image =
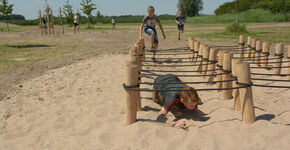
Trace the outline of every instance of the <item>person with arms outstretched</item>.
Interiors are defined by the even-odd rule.
[[[143,29],[146,34],[150,35],[151,45],[152,43],[151,49],[153,53],[152,61],[155,62],[156,62],[156,57],[155,59],[156,52],[158,48],[158,43],[159,43],[156,29],[155,28],[155,24],[158,23],[159,27],[160,28],[163,35],[163,38],[166,39],[166,38],[162,25],[158,16],[156,15],[155,14],[155,10],[153,6],[149,6],[147,10],[148,14],[149,15],[145,16],[140,27],[140,35],[139,39],[143,39]]]

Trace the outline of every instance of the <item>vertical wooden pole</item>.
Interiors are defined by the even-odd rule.
[[[282,62],[283,56],[283,45],[284,44],[280,43],[276,45],[275,62],[273,66],[275,67],[274,69],[274,73],[278,75],[282,74],[281,73]]]
[[[240,94],[240,98],[242,106],[242,114],[243,122],[247,124],[251,124],[255,122],[256,118],[255,119],[255,114],[253,100],[252,87],[250,86],[248,87],[239,89]],[[251,84],[250,67],[249,63],[239,63],[241,64],[237,64],[237,72],[238,82],[240,83],[247,84]],[[243,85],[238,85],[241,86],[245,86]]]
[[[233,56],[233,54],[231,53],[224,53],[223,58],[223,70],[225,74],[222,75],[222,79],[223,81],[228,80],[232,80],[231,76],[230,78],[231,73],[231,69],[232,69],[231,63]],[[229,100],[233,98],[232,94],[233,90],[223,90],[223,96],[224,100]],[[230,82],[222,82],[222,88],[232,88],[232,81],[228,81]]]
[[[254,60],[255,59],[255,55],[256,51],[255,53],[256,47],[256,39],[254,36],[252,39],[251,49],[251,53],[250,60]]]
[[[201,73],[202,69],[202,63],[203,55],[202,57],[203,54],[204,44],[200,44],[198,55],[196,66],[196,71],[201,71],[199,72],[201,75],[202,71]]]
[[[39,20],[40,22],[39,27],[41,35],[43,35],[44,32],[43,29],[42,14],[40,9],[39,11]]]
[[[60,6],[59,11],[60,19],[59,17],[60,21],[60,22],[62,29],[64,35],[64,28],[63,24],[62,11]]]
[[[204,48],[203,53],[203,63],[202,67],[203,75],[206,75],[208,67],[208,63],[209,65],[208,61],[209,61],[210,48],[207,44]],[[204,77],[205,79],[205,76]]]
[[[241,109],[241,105],[240,96],[239,89],[235,89],[233,90],[234,100],[234,109],[238,111],[242,110]],[[237,65],[238,63],[242,63],[242,58],[235,58],[233,59],[232,60],[232,72],[233,78],[237,78]],[[234,80],[233,85],[233,87],[238,87],[238,86]]]
[[[256,41],[256,54],[254,59],[256,60],[253,62],[257,63],[257,66],[261,66],[260,63],[261,56],[262,50],[261,46],[262,47],[261,43],[262,45],[261,41],[257,40],[259,41]]]
[[[137,96],[136,91],[126,91],[127,100],[126,115],[126,125],[130,125],[136,122],[137,115],[136,106],[137,105],[136,102]],[[126,86],[132,86],[132,87],[137,85],[138,79],[138,66],[133,64],[131,61],[128,61],[127,64],[127,71]]]
[[[130,57],[131,61],[133,64],[138,66],[137,75],[137,82],[138,84],[141,83],[140,67],[140,61],[137,47],[133,47],[130,51]],[[136,111],[141,111],[142,108],[141,103],[141,96],[140,91],[136,91]]]
[[[262,62],[261,66],[264,68],[268,68],[268,58],[270,54],[269,51],[270,43],[268,42],[263,42],[262,54],[263,56],[261,62]]]
[[[222,68],[223,70],[223,58],[224,52],[225,51],[221,50],[219,52],[218,62],[217,69],[217,74],[222,74],[223,73]],[[217,81],[222,81],[222,75],[217,75]],[[217,84],[217,88],[222,88],[222,82],[218,82]],[[218,92],[221,92],[221,90],[218,90]]]
[[[239,46],[240,54],[240,58],[244,58],[244,53],[245,41],[245,37],[242,35],[240,35],[239,40]]]
[[[250,60],[251,54],[251,49],[252,45],[251,47],[252,43],[252,37],[250,36],[248,36],[247,45],[247,52],[246,57],[247,55],[246,59],[247,57],[249,61]]]
[[[197,62],[196,62],[198,58],[198,54],[200,45],[200,42],[196,41],[194,45],[194,51],[195,49],[194,54],[194,59],[195,59],[193,64],[197,64]]]
[[[240,54],[240,58],[244,58],[244,51],[245,41],[245,37],[242,35],[240,35],[239,40],[239,46]]]
[[[289,76],[288,74],[288,80],[290,80],[290,45],[288,45],[288,72]]]
[[[218,50],[214,48],[211,48],[210,53],[209,59],[209,63],[207,75],[212,75],[210,76],[207,76],[207,82],[208,80],[209,84],[212,84],[209,82],[213,82],[214,80],[214,76],[211,76],[215,74],[213,73],[215,73],[214,69],[215,71],[217,56]]]
[[[188,40],[188,45],[190,48],[191,50],[192,46],[191,48],[192,43],[194,40],[194,38],[193,37],[189,37]]]
[[[54,34],[54,16],[52,10],[51,12],[51,24],[52,34]]]
[[[51,34],[51,29],[50,20],[50,16],[49,9],[46,10],[47,16],[47,25],[49,30],[49,34]]]
[[[191,56],[191,60],[189,61],[193,62],[194,58],[194,50],[195,52],[194,47],[195,42],[193,39],[190,43],[190,47],[189,45],[191,53],[191,54],[190,58]]]

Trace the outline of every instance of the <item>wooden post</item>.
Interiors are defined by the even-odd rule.
[[[242,106],[242,118],[243,122],[247,124],[251,124],[255,122],[256,118],[255,119],[255,114],[253,100],[252,87],[250,86],[248,87],[239,89],[240,94],[240,98]],[[237,72],[238,82],[240,83],[247,84],[251,84],[250,67],[249,63],[239,63],[241,64],[237,64]],[[238,85],[241,86],[245,86],[243,85]]]
[[[61,26],[62,28],[63,33],[64,35],[64,30],[63,21],[62,14],[61,7],[59,8],[59,12],[60,18],[59,16]]]
[[[193,47],[191,47],[192,43],[193,43],[194,39],[193,37],[189,37],[188,40],[188,46],[191,50]]]
[[[234,110],[240,111],[241,109],[241,105],[240,96],[239,89],[235,89],[233,90],[234,100]],[[232,60],[232,72],[233,78],[237,78],[237,65],[238,63],[242,63],[242,58],[235,58],[233,59]],[[233,87],[238,87],[238,86],[234,80],[233,85]]]
[[[137,114],[136,107],[137,103],[136,105],[137,94],[136,91],[126,91],[127,100],[126,115],[126,125],[130,125],[136,122]],[[138,78],[138,66],[129,61],[128,63],[127,61],[127,71],[126,86],[130,86],[132,87],[137,86]]]
[[[289,76],[288,74],[288,80],[290,80],[290,45],[288,45],[288,72]]]
[[[260,66],[260,62],[262,49],[261,46],[262,46],[261,43],[262,45],[261,41],[257,40],[259,41],[256,41],[256,52],[254,60],[256,60],[253,62],[257,63],[257,66]]]
[[[200,42],[196,41],[194,44],[194,48],[195,52],[194,50],[194,56],[195,60],[193,64],[197,64],[197,62],[196,62],[198,58],[199,46],[200,48]]]
[[[195,52],[194,47],[195,42],[193,39],[190,43],[190,45],[189,45],[191,53],[192,53],[190,57],[191,57],[191,60],[189,61],[193,62],[194,58],[194,50]]]
[[[44,31],[43,30],[43,26],[42,17],[41,10],[39,10],[39,20],[40,22],[39,27],[41,35],[43,35]]]
[[[203,75],[206,75],[208,67],[208,63],[209,65],[208,61],[209,61],[210,47],[207,45],[206,45],[203,50],[203,63],[202,67]],[[205,79],[205,76],[204,77]]]
[[[51,12],[51,24],[52,34],[54,34],[54,16],[52,10]]]
[[[137,47],[133,47],[130,51],[130,59],[131,63],[138,66],[137,75],[137,82],[138,84],[141,83],[140,67],[139,62],[140,64],[139,59]],[[142,108],[141,103],[141,96],[140,91],[136,91],[136,111],[141,111]]]
[[[264,56],[260,58],[262,59],[261,62],[262,62],[261,66],[264,68],[268,68],[268,60],[269,54],[270,56],[269,49],[270,43],[268,42],[263,42],[262,55]]]
[[[217,67],[218,71],[217,69],[217,74],[222,74],[223,73],[222,68],[223,70],[223,59],[224,51],[220,50],[219,52],[218,63]],[[222,75],[217,75],[217,81],[222,81]],[[218,88],[222,88],[222,82],[218,82],[217,84],[217,88],[220,89]],[[218,90],[219,91],[217,92],[221,92],[221,90]]]
[[[209,64],[208,68],[209,72],[208,70],[207,75],[213,75],[215,73],[214,69],[215,71],[217,56],[218,50],[214,48],[211,48],[210,52],[209,61],[210,64]],[[214,76],[207,76],[207,80],[208,82],[213,82],[214,78]],[[208,83],[210,84],[212,83]]]
[[[244,58],[244,51],[245,41],[245,37],[242,35],[240,35],[239,40],[239,46],[240,54],[240,58]]]
[[[46,10],[47,16],[47,25],[49,30],[49,34],[51,34],[51,29],[50,20],[50,16],[49,9]]]
[[[283,56],[283,45],[284,44],[280,43],[276,45],[275,62],[273,66],[275,67],[274,69],[274,73],[278,75],[282,74],[281,73],[281,71]],[[279,68],[276,68],[277,67]]]
[[[251,49],[252,45],[251,47],[252,43],[252,37],[250,36],[248,36],[247,45],[247,52],[246,56],[248,57],[246,57],[249,61],[251,59],[249,57],[251,57]]]
[[[251,49],[251,53],[250,60],[255,60],[255,55],[256,51],[255,53],[256,47],[256,39],[254,36],[252,39]]]
[[[233,56],[233,55],[234,54],[226,52],[228,53],[224,53],[223,58],[223,70],[225,74],[222,75],[222,79],[223,81],[228,80],[232,80],[232,77],[230,77],[231,73],[231,67],[232,69],[231,63]],[[229,100],[233,98],[232,94],[233,90],[223,90],[223,96],[224,100]],[[222,82],[222,88],[232,88],[232,81],[228,81],[230,82]]]
[[[202,69],[202,63],[203,55],[202,57],[203,54],[204,44],[200,44],[198,55],[196,66],[196,71],[201,71],[199,72],[201,75],[202,71],[201,73]]]

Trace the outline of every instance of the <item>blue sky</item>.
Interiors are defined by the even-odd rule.
[[[104,15],[112,16],[113,15],[145,15],[147,6],[151,5],[155,6],[157,14],[176,14],[177,10],[177,0],[92,0],[97,6],[98,10]],[[39,9],[43,9],[45,4],[45,0],[8,0],[8,2],[14,4],[14,14],[20,14],[24,15],[28,19],[33,19],[37,18],[38,14],[37,14]],[[203,0],[204,5],[203,6],[204,8],[202,12],[204,14],[213,14],[214,10],[220,5],[226,2],[234,0]],[[56,11],[66,3],[66,0],[47,0],[52,7],[56,15]],[[80,4],[81,0],[70,0],[70,2],[73,7],[75,11],[81,8]],[[94,15],[96,14],[96,10],[93,14]]]

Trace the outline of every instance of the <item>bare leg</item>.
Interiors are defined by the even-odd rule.
[[[150,39],[151,39],[152,48],[154,45],[155,33],[154,31],[151,35]]]
[[[79,32],[79,26],[80,28],[79,24],[78,27],[77,31]]]
[[[74,34],[76,31],[76,26],[74,26]]]
[[[180,40],[180,36],[181,32],[179,29],[178,36],[178,40]]]
[[[154,48],[155,52],[154,50],[153,54],[154,59],[158,48],[158,43],[154,43]]]

